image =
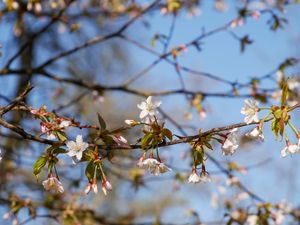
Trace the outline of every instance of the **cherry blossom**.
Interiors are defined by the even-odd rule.
[[[291,144],[287,143],[287,144],[281,151],[281,157],[283,158],[287,156],[289,154],[293,154],[298,153],[300,152],[299,145],[299,141],[298,144]]]
[[[88,143],[84,142],[83,143],[82,135],[77,135],[76,140],[76,142],[72,141],[68,141],[66,144],[68,148],[69,151],[67,153],[70,157],[74,157],[74,156],[78,159],[76,160],[81,160],[83,152],[84,151],[89,147]]]
[[[154,116],[158,114],[157,108],[161,105],[161,101],[152,101],[152,96],[150,96],[145,100],[147,101],[141,102],[143,103],[137,105],[138,108],[142,110],[140,114],[140,118],[142,119],[149,115],[150,116]]]
[[[257,223],[258,219],[259,219],[257,215],[249,215],[247,219],[247,225],[257,225]]]
[[[285,218],[284,212],[282,210],[278,210],[274,213],[272,213],[272,218],[274,221],[274,225],[279,225],[283,223]]]
[[[237,142],[237,133],[238,129],[236,128],[235,128],[231,130],[226,139],[221,148],[222,148],[222,154],[225,155],[230,155],[234,154],[236,150],[239,146]]]
[[[208,183],[211,182],[211,179],[209,175],[206,171],[202,171],[200,175],[200,182],[204,183]]]
[[[252,99],[246,99],[245,102],[245,108],[244,106],[241,110],[241,113],[245,115],[244,122],[248,124],[252,123],[253,122],[259,122],[258,113],[259,110],[258,105],[259,104],[256,100]]]
[[[63,193],[64,191],[63,185],[62,184],[56,177],[52,176],[50,176],[47,180],[43,181],[42,184],[43,185],[45,190],[48,191],[53,190],[58,193]]]
[[[264,141],[264,136],[261,129],[259,127],[255,127],[253,130],[245,134],[245,136],[246,136],[252,139],[258,139],[262,141]]]
[[[141,168],[146,170],[152,174],[156,176],[160,174],[165,173],[171,171],[172,171],[172,169],[168,167],[163,163],[160,162],[156,159],[152,158],[144,159],[144,160],[141,158],[138,163],[137,166]]]
[[[199,183],[200,182],[200,178],[197,174],[196,171],[193,171],[190,175],[188,179],[188,183]]]

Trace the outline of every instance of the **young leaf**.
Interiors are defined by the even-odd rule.
[[[142,137],[141,144],[143,149],[145,149],[147,146],[152,140],[154,135],[151,133],[146,134],[143,138]]]
[[[44,155],[40,157],[36,160],[36,161],[33,166],[33,172],[37,179],[38,179],[38,175],[39,175],[43,167],[46,165],[47,161],[47,157]]]
[[[208,149],[213,150],[213,149],[212,145],[208,142],[204,142],[204,144]]]
[[[60,154],[67,153],[67,150],[66,150],[62,148],[56,148],[53,152],[53,154]]]
[[[272,120],[271,128],[273,132],[276,137],[277,140],[278,138],[279,126],[278,122],[279,120],[275,118]]]
[[[54,132],[56,136],[57,136],[59,140],[63,141],[63,142],[67,140],[66,134],[64,132],[60,131],[55,131],[57,132]]]
[[[104,120],[99,113],[97,113],[99,125],[100,125],[102,131],[106,129],[106,124]]]
[[[286,102],[288,95],[288,85],[287,80],[284,80],[282,86],[282,95],[281,102],[281,106],[283,106],[287,103]]]

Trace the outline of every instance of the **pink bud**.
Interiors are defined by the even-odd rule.
[[[105,177],[102,183],[102,185],[106,190],[111,191],[112,191],[112,186],[109,181],[108,181]]]

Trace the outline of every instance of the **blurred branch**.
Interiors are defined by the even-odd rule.
[[[74,1],[75,0],[69,0],[71,1],[67,1],[67,4],[65,8],[61,9],[57,15],[53,16],[52,17],[51,21],[46,25],[39,31],[32,35],[27,42],[22,45],[19,49],[16,54],[9,59],[5,67],[5,68],[9,68],[10,66],[16,58],[18,58],[35,40],[38,37],[49,29],[54,23],[58,21],[63,14]]]
[[[118,37],[132,24],[139,18],[146,13],[160,1],[161,0],[157,0],[153,2],[143,10],[136,16],[134,17],[126,23],[118,30],[108,35],[96,37],[82,44],[67,51],[61,53],[48,60],[36,68],[40,70],[58,60],[74,53],[80,50],[88,47],[95,44],[100,43],[113,38]]]

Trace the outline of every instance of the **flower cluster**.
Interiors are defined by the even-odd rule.
[[[46,106],[43,106],[39,108],[41,109],[31,109],[30,111],[34,116],[36,118],[41,120],[40,125],[40,130],[41,128],[42,135],[46,134],[46,138],[50,140],[56,139],[57,138],[60,140],[64,141],[66,140],[66,136],[64,132],[66,128],[67,128],[72,125],[71,121],[65,118],[59,117],[56,114],[49,112],[46,111]]]
[[[172,139],[172,134],[170,131],[159,124],[157,116],[159,115],[158,109],[161,104],[161,101],[154,101],[151,95],[146,100],[136,106],[141,110],[139,117],[143,121],[139,122],[134,120],[125,120],[125,123],[131,126],[139,125],[140,124],[144,124],[144,130],[145,135],[142,140],[142,144],[146,149],[147,145],[151,143],[154,146],[156,146],[156,153],[157,155],[155,159],[153,156],[153,148],[149,149],[150,153],[149,158],[146,157],[146,151],[143,155],[138,161],[137,166],[147,171],[151,174],[156,176],[158,175],[172,170],[162,162],[159,156],[157,145],[163,141],[166,136],[168,139]]]
[[[129,120],[125,120],[125,123],[131,126],[141,125],[145,126],[144,132],[145,136],[141,139],[142,147],[144,151],[137,164],[138,167],[147,171],[151,174],[156,176],[173,170],[166,165],[160,160],[158,146],[167,139],[172,140],[172,132],[159,123],[157,117],[159,113],[158,109],[161,105],[161,101],[154,101],[150,95],[147,99],[137,106],[141,111],[139,116],[142,121]],[[225,133],[218,133],[206,136],[200,136],[193,145],[193,149],[196,154],[196,158],[193,163],[192,172],[188,178],[188,183],[203,183],[212,182],[209,174],[205,169],[205,152],[204,147],[213,149],[210,143],[212,139],[218,140],[222,145],[221,147],[223,155],[233,155],[239,146],[238,139],[238,128],[234,128]],[[89,182],[84,191],[87,195],[91,191],[98,194],[97,177],[97,170],[100,174],[102,185],[102,190],[105,195],[112,190],[112,186],[103,172],[101,158],[96,147],[94,152],[89,150],[85,155],[89,163],[86,173]],[[45,106],[37,110],[33,109],[31,113],[41,120],[41,128],[42,132],[47,134],[48,138],[54,138],[59,136],[56,134],[72,124],[70,120],[61,118],[51,113],[47,112]],[[257,139],[264,140],[264,136],[262,132],[264,121],[267,117],[261,120],[259,120],[258,113],[261,109],[258,102],[253,99],[245,99],[245,106],[241,109],[241,113],[245,116],[244,121],[247,125],[252,124],[258,124],[255,128],[245,135],[252,139]],[[83,141],[82,135],[77,135],[76,141],[66,141],[67,151],[63,152],[77,161],[82,160],[83,152],[89,148],[89,144]],[[101,129],[102,133],[98,136],[106,143],[104,136],[109,137],[111,142],[120,146],[127,145],[127,140],[119,134],[108,132],[104,121],[100,121]],[[57,175],[53,176],[51,170],[47,180],[43,181],[43,185],[46,190],[53,190],[59,193],[63,193],[64,189]],[[300,153],[300,137],[298,134],[298,143],[292,145],[286,137],[286,146],[281,152],[281,156],[284,157],[289,154]],[[202,164],[202,171],[198,176],[196,167]],[[270,116],[274,110],[280,110],[285,108],[270,108]],[[212,137],[218,135],[223,139]],[[154,158],[153,151],[157,152]]]
[[[206,183],[211,182],[211,179],[208,173],[205,169],[202,169],[201,174],[200,172],[200,176],[199,177],[196,171],[196,169],[197,168],[193,167],[192,172],[189,176],[188,181],[188,183],[195,183],[193,184],[201,182],[202,183]]]
[[[151,174],[156,176],[167,172],[172,171],[172,169],[167,166],[159,160],[158,160],[154,158],[153,159],[153,155],[150,156],[150,158],[146,158],[146,153],[144,153],[142,157],[139,160],[137,164],[138,167],[143,169],[151,173]]]

